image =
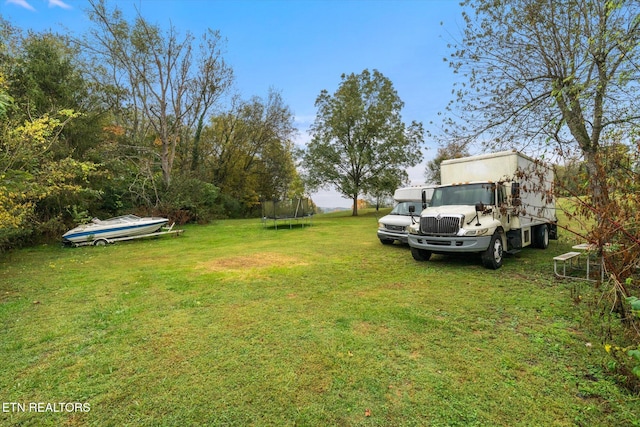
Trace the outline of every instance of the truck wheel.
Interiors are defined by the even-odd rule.
[[[493,269],[497,269],[501,267],[503,263],[503,245],[501,237],[499,233],[495,232],[492,237],[489,246],[485,252],[483,252],[481,257],[483,264],[486,268]]]
[[[94,247],[95,246],[104,246],[108,243],[106,239],[98,239],[93,242]]]
[[[428,250],[411,247],[411,253],[415,261],[428,261],[430,258],[432,253]]]
[[[380,242],[385,245],[393,244],[394,242],[394,240],[388,239],[380,239]]]
[[[545,249],[549,246],[549,229],[547,225],[540,225],[534,228],[534,245],[536,248]]]

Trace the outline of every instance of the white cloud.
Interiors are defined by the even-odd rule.
[[[55,7],[59,7],[65,9],[71,9],[72,7],[63,1],[61,0],[48,0],[48,6],[51,8]]]
[[[27,1],[28,0],[6,0],[4,4],[11,4],[30,10],[35,12],[35,8],[30,5]]]
[[[36,12],[36,10],[29,2],[29,0],[5,0],[5,4],[8,5],[12,4],[25,9]],[[64,9],[72,9],[72,7],[63,0],[46,0],[49,8],[58,7]]]

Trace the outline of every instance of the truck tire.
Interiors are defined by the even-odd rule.
[[[385,245],[389,245],[394,243],[394,240],[388,239],[379,239],[382,244]]]
[[[491,239],[490,244],[486,251],[482,253],[481,257],[483,264],[486,268],[493,269],[497,269],[501,267],[503,263],[503,255],[504,257],[502,239],[499,232],[497,230],[493,235]]]
[[[411,253],[415,261],[428,261],[430,258],[432,253],[428,250],[411,247]]]
[[[549,230],[548,225],[545,224],[534,227],[534,247],[542,249],[546,249],[549,244]]]

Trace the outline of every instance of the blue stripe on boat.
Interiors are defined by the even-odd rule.
[[[86,236],[94,236],[98,235],[102,233],[110,233],[116,231],[120,231],[129,229],[133,229],[145,227],[148,227],[155,224],[148,224],[133,225],[121,227],[117,227],[100,230],[93,230],[76,233],[66,236],[62,236],[66,239],[70,240],[69,239]],[[162,221],[158,221],[157,225],[161,225]]]

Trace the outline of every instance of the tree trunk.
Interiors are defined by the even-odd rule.
[[[358,195],[356,194],[354,195],[353,196],[353,205],[352,216],[358,216]]]
[[[603,225],[605,219],[606,211],[609,204],[609,196],[606,181],[607,176],[601,161],[600,162],[597,150],[589,150],[584,152],[585,158],[585,164],[589,178],[589,184],[592,198],[591,203],[595,210],[598,230],[607,230]],[[598,233],[598,247],[601,249],[608,238],[602,233]]]
[[[168,147],[162,147],[162,180],[164,181],[164,185],[168,188],[171,183],[171,167],[169,163]]]
[[[195,172],[199,169],[200,163],[200,142],[203,126],[204,128],[204,114],[201,114],[198,120],[193,140],[192,152],[191,167],[191,171]]]
[[[163,143],[162,151],[161,164],[162,173],[163,177],[163,181],[167,189],[170,185],[171,177],[171,167],[169,153],[169,149],[168,145]]]

